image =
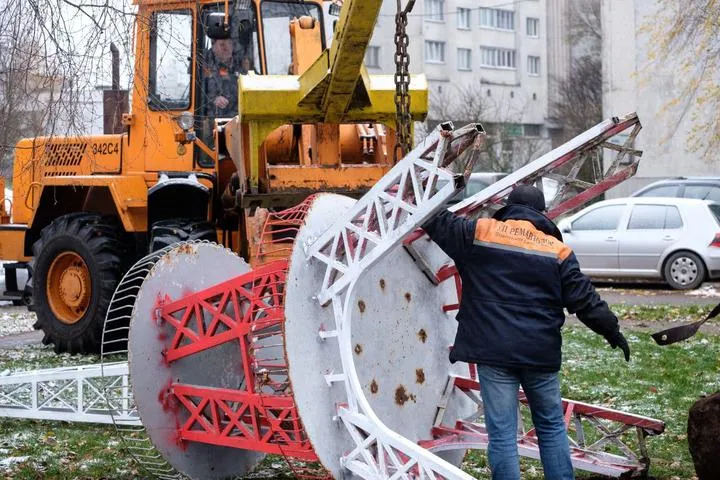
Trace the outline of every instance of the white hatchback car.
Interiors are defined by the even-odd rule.
[[[582,271],[593,278],[662,279],[675,289],[695,289],[704,281],[720,277],[720,204],[712,201],[681,198],[633,197],[602,201],[591,205],[577,213],[558,222],[565,241],[575,252]]]

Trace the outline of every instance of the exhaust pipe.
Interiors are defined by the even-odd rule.
[[[104,134],[118,134],[123,133],[122,115],[129,112],[129,98],[127,90],[120,90],[120,67],[119,50],[114,43],[110,43],[110,48],[112,59],[112,89],[103,91],[103,130]]]

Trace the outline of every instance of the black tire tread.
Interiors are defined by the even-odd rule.
[[[97,265],[95,272],[90,265],[93,289],[100,288],[100,294],[96,305],[92,305],[84,317],[73,326],[69,334],[67,327],[63,333],[59,329],[59,323],[49,306],[38,293],[38,288],[44,288],[46,279],[33,278],[33,309],[38,316],[33,328],[44,331],[43,345],[53,344],[56,353],[84,354],[99,353],[105,317],[109,303],[122,274],[124,246],[120,240],[120,229],[115,220],[97,214],[81,213],[74,213],[59,217],[42,230],[40,238],[33,246],[33,257],[29,266],[31,272],[35,272],[39,261],[51,261],[41,258],[43,250],[54,239],[60,237],[69,237],[79,243],[86,244]]]

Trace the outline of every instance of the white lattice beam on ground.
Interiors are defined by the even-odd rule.
[[[106,391],[110,389],[129,389],[127,362],[119,362],[105,365],[90,365],[40,370],[0,377],[0,417],[110,424],[115,423],[130,425],[140,425],[139,417],[130,402],[108,402]]]

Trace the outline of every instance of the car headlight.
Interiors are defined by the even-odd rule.
[[[191,112],[187,111],[180,114],[177,118],[177,122],[180,127],[185,131],[189,130],[193,127],[194,123],[194,116]]]

